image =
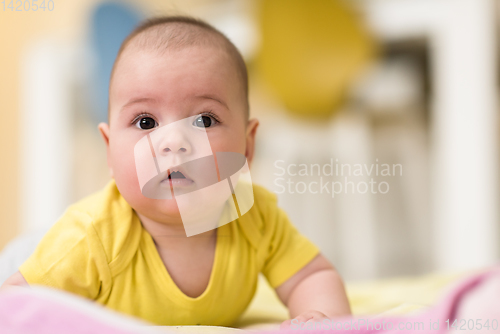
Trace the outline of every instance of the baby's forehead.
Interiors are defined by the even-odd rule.
[[[210,100],[199,98],[203,96],[214,96],[230,105],[232,101],[239,100],[239,96],[244,98],[241,81],[236,67],[230,61],[229,57],[223,51],[210,47],[191,46],[180,49],[167,50],[161,53],[153,50],[144,50],[133,48],[126,50],[116,71],[110,91],[110,106],[120,108],[130,99],[134,96],[143,96],[154,97],[155,103],[148,101],[152,104],[183,108],[190,108],[201,103],[206,105]]]
[[[123,53],[115,72],[110,92],[121,92],[123,88],[128,88],[140,85],[147,87],[155,85],[162,86],[170,82],[176,82],[177,87],[182,87],[181,82],[190,82],[190,86],[210,86],[215,82],[224,83],[224,87],[244,87],[236,64],[225,51],[213,47],[197,46],[191,46],[161,51],[148,49],[142,49],[132,46]]]

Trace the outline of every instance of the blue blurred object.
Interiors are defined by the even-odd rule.
[[[141,13],[135,9],[123,4],[112,2],[105,2],[98,5],[95,9],[91,19],[91,45],[96,57],[96,65],[92,83],[90,87],[94,102],[92,106],[92,118],[97,122],[107,121],[108,98],[108,88],[110,76],[113,64],[119,50],[121,44],[126,37],[137,25],[142,19]]]

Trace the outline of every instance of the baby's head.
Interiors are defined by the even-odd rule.
[[[108,166],[121,194],[136,211],[146,217],[155,221],[168,223],[178,219],[178,211],[174,200],[148,199],[141,193],[134,158],[134,148],[140,139],[158,128],[192,116],[194,126],[204,128],[213,152],[235,152],[244,155],[250,164],[253,157],[255,134],[258,124],[257,120],[249,120],[248,85],[246,66],[236,47],[222,34],[208,24],[192,18],[176,16],[157,18],[144,23],[133,31],[122,44],[114,65],[110,80],[108,124],[100,123],[99,128],[107,146]],[[167,140],[165,154],[189,155],[196,149],[187,137],[171,135]]]

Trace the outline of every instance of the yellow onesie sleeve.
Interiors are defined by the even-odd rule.
[[[290,278],[312,260],[315,256],[319,254],[319,250],[313,243],[300,233],[290,222],[285,212],[274,204],[264,217],[269,228],[266,234],[270,233],[267,246],[269,250],[262,272],[269,282],[272,287],[276,288]]]
[[[27,261],[22,264],[19,270],[30,285],[42,285],[67,291],[93,300],[97,298],[98,294],[110,286],[111,278],[109,267],[104,250],[90,218],[86,213],[77,211],[70,208],[48,232],[41,241],[34,252]]]

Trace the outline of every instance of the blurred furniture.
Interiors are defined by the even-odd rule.
[[[431,147],[431,212],[433,232],[429,237],[429,245],[433,248],[435,267],[441,269],[460,269],[491,264],[496,260],[498,253],[498,156],[498,124],[496,34],[497,1],[491,0],[374,0],[365,2],[368,22],[381,39],[388,41],[423,38],[429,43],[432,69],[432,103],[430,133]]]

